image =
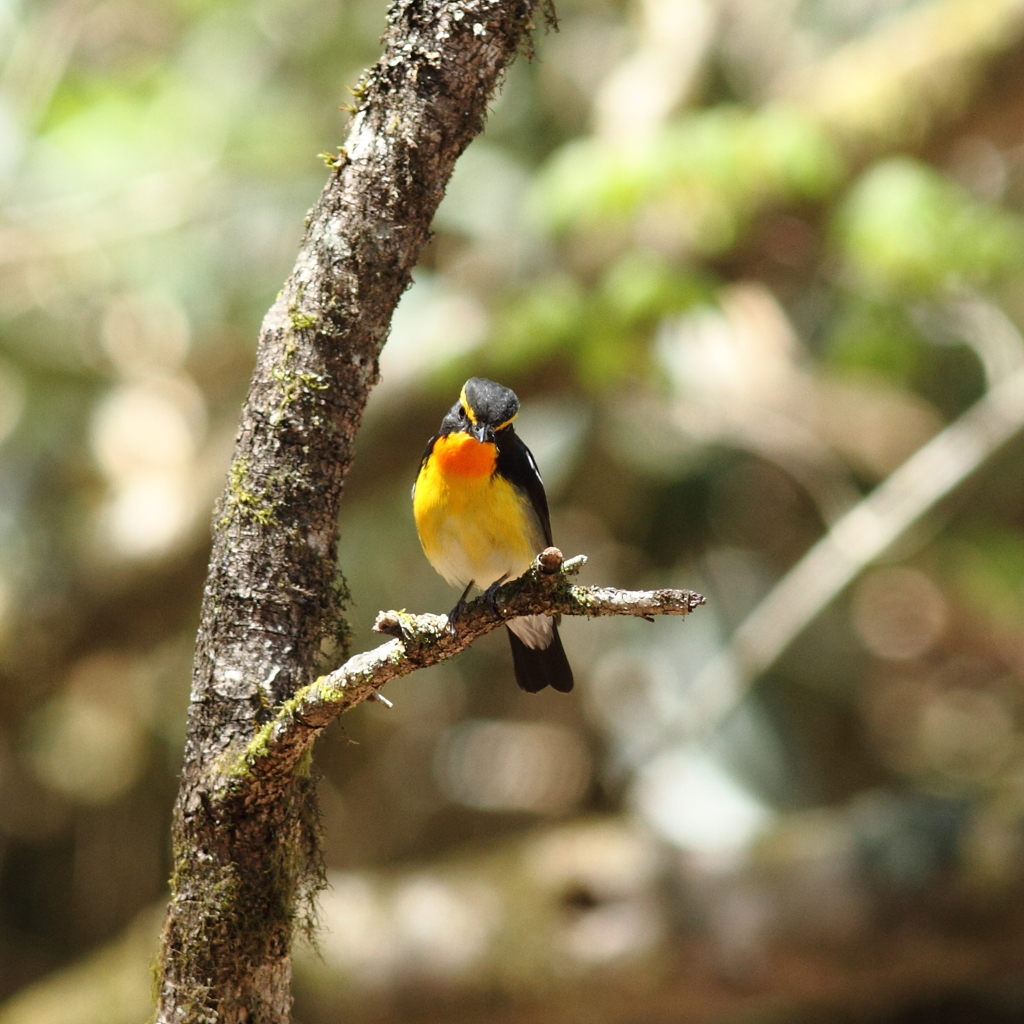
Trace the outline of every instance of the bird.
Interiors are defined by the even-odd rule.
[[[512,427],[519,410],[519,399],[512,390],[485,378],[473,377],[466,381],[457,400],[443,418],[439,430],[428,441],[412,491],[414,518],[421,545],[430,564],[449,584],[465,588],[449,619],[453,622],[474,584],[492,599],[500,583],[522,575],[541,551],[552,544],[549,510],[543,482],[534,457]],[[544,614],[513,618],[507,624],[516,681],[521,689],[533,694],[549,686],[566,694],[573,688],[573,675],[553,617]]]

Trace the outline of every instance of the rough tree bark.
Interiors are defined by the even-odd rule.
[[[173,827],[174,870],[157,977],[159,1023],[282,1024],[290,1019],[290,938],[309,916],[321,875],[308,755],[314,734],[344,707],[371,696],[398,657],[403,671],[449,656],[503,617],[478,607],[453,639],[410,618],[402,623],[405,641],[394,640],[380,677],[358,673],[358,662],[311,687],[324,636],[345,633],[341,589],[336,586],[336,526],[343,484],[391,315],[410,275],[457,157],[482,126],[487,103],[511,59],[528,44],[538,0],[396,0],[389,13],[383,56],[363,79],[346,148],[333,161],[333,173],[310,217],[294,270],[264,321],[227,486],[215,513],[213,549],[202,607],[181,783]],[[599,614],[612,597],[533,579],[535,592],[515,599],[571,613]],[[697,598],[686,595],[616,609],[627,614],[686,613]]]
[[[244,748],[267,715],[312,677],[324,635],[343,628],[336,576],[336,526],[344,478],[353,458],[353,444],[394,307],[406,286],[456,159],[482,127],[486,106],[505,68],[528,40],[537,0],[396,0],[389,13],[383,56],[362,81],[347,143],[309,220],[294,270],[262,325],[254,374],[243,412],[228,485],[215,515],[214,543],[201,614],[182,778],[174,824],[174,874],[160,966],[159,1021],[281,1022],[290,1019],[290,939],[304,899],[315,882],[316,840],[308,781],[301,776],[268,778],[225,792],[221,768],[230,751]]]
[[[438,663],[464,650],[475,640],[510,619],[525,615],[544,614],[586,616],[628,615],[653,621],[655,615],[686,616],[705,601],[704,596],[688,590],[627,591],[610,588],[573,586],[568,581],[588,560],[582,555],[563,563],[562,553],[552,546],[540,554],[528,573],[500,587],[493,603],[484,596],[470,603],[453,624],[447,615],[380,612],[373,629],[396,638],[374,650],[351,657],[344,665],[300,689],[259,729],[241,754],[226,769],[235,776],[296,771],[318,734],[340,713],[361,702],[377,697],[377,691],[389,680]]]

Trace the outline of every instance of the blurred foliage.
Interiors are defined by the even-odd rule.
[[[815,616],[756,680],[732,670],[730,638],[790,568],[878,483],[1024,365],[1024,115],[1019,0],[565,0],[534,61],[514,66],[479,138],[460,161],[384,353],[340,523],[340,561],[353,595],[354,650],[371,646],[378,607],[447,609],[454,597],[420,554],[407,496],[422,448],[467,375],[493,375],[521,394],[520,430],[545,474],[557,544],[589,555],[589,583],[693,586],[710,601],[687,623],[565,622],[562,632],[579,681],[572,697],[516,691],[502,637],[481,643],[456,662],[388,686],[394,709],[369,704],[346,716],[318,748],[327,864],[335,887],[324,903],[323,959],[302,958],[298,993],[303,1019],[496,1019],[498,1006],[532,1005],[535,1019],[563,1019],[586,996],[615,1019],[911,1020],[920,996],[931,1021],[1019,1019],[1024,847],[1024,442],[991,451],[980,432],[932,466],[962,465],[964,480]],[[384,0],[5,0],[0,6],[0,990],[0,1021],[144,1019],[144,955],[170,863],[167,845],[212,500],[222,485],[260,321],[286,274],[325,171],[317,154],[343,143],[351,88],[379,50]],[[736,692],[724,724],[702,745],[691,740],[714,715],[705,680],[726,659],[710,697]],[[917,928],[919,956],[892,937]],[[1021,429],[1020,411],[1008,400],[996,411]]]
[[[826,136],[792,110],[771,107],[756,111],[727,106],[687,114],[642,143],[624,147],[615,139],[590,138],[562,146],[539,176],[535,201],[539,214],[555,231],[635,217],[640,209],[651,208],[661,217],[671,218],[669,230],[680,236],[675,240],[702,254],[716,254],[731,247],[753,214],[767,202],[781,203],[821,199],[841,178],[841,158]]]
[[[965,189],[927,166],[905,158],[880,162],[869,169],[852,188],[836,217],[837,245],[844,256],[857,289],[881,298],[912,299],[915,295],[930,296],[949,288],[990,286],[1003,275],[1024,269],[1024,225],[1020,218],[996,206],[975,202]]]

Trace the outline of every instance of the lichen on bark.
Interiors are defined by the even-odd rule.
[[[173,828],[174,870],[157,978],[159,1021],[280,1024],[290,1019],[290,944],[318,883],[318,841],[311,782],[301,771],[275,772],[276,758],[256,759],[244,775],[225,770],[283,704],[315,677],[324,634],[346,637],[340,590],[335,586],[336,526],[344,480],[353,458],[353,445],[395,305],[407,285],[456,159],[482,126],[487,106],[509,62],[529,44],[536,0],[396,0],[389,12],[383,55],[360,84],[348,140],[308,221],[293,272],[263,322],[250,389],[244,405],[228,484],[214,516],[214,541],[201,614],[182,775]]]

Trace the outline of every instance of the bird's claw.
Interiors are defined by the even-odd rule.
[[[473,585],[473,581],[470,581],[456,604],[448,614],[446,627],[448,634],[455,637],[456,631],[456,622],[464,614],[466,606],[466,599]]]
[[[445,629],[449,635],[454,637],[456,634],[456,622],[463,615],[465,608],[465,602],[461,600],[447,613],[447,621]]]
[[[508,578],[507,573],[489,586],[483,595],[490,609],[495,615],[499,614],[498,602],[497,597],[498,591],[502,585]]]

